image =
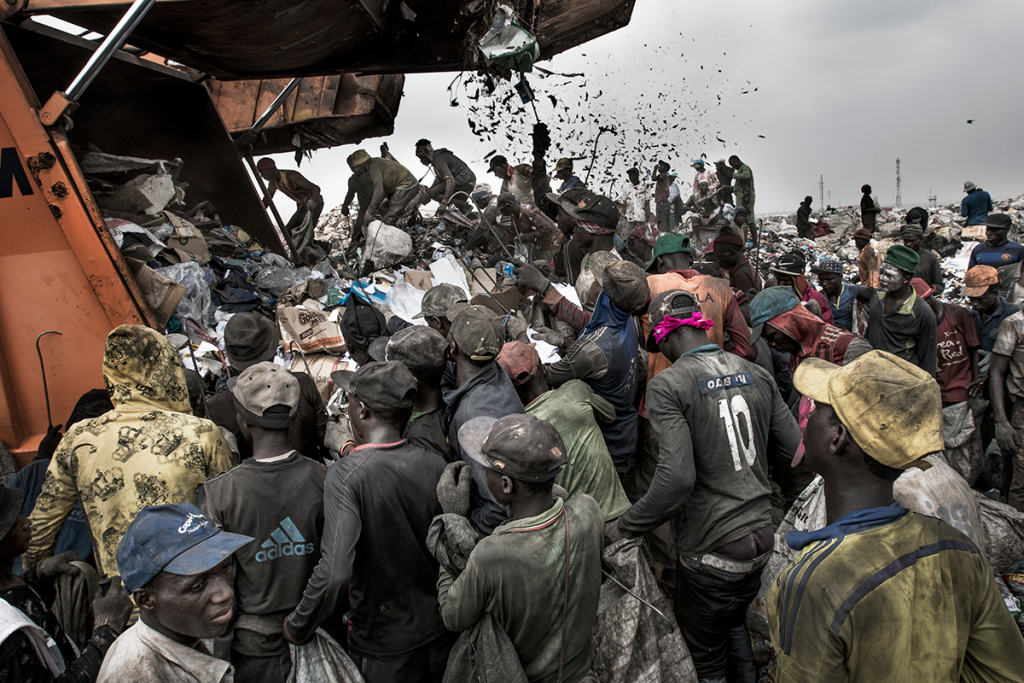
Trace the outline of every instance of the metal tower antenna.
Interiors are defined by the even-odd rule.
[[[819,206],[823,209],[825,208],[824,199],[824,194],[823,175],[820,175],[819,184]]]
[[[928,198],[929,204],[929,208],[937,208],[937,196],[933,194],[931,189],[929,189],[929,194]]]
[[[896,164],[896,193],[895,204],[896,208],[902,208],[901,187],[900,161],[897,157]]]

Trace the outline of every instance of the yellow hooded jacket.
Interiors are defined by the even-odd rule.
[[[192,416],[183,369],[177,351],[161,334],[145,326],[121,325],[107,336],[103,366],[106,387],[115,408],[102,416],[77,423],[63,437],[49,465],[42,490],[32,513],[33,537],[23,560],[26,567],[52,554],[60,528],[80,496],[88,520],[100,574],[105,577],[119,575],[116,557],[118,545],[131,522],[142,508],[155,505],[195,501],[198,490],[208,476],[227,470],[233,465],[232,455],[214,422]]]

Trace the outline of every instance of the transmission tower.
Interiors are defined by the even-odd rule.
[[[896,193],[895,204],[896,208],[902,208],[901,187],[900,161],[897,157],[896,164]]]
[[[830,207],[831,205],[831,190],[829,190],[828,193],[828,203]]]
[[[937,196],[933,194],[931,189],[929,189],[929,194],[928,198],[929,204],[929,208],[937,208]]]
[[[819,184],[819,205],[821,209],[825,209],[824,198],[824,194],[823,175],[820,175]]]

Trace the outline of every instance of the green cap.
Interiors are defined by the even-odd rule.
[[[677,253],[691,253],[690,240],[689,236],[684,235],[680,233],[669,233],[659,236],[655,244],[651,261],[647,264],[646,269],[650,273],[658,257],[662,255]]]
[[[889,264],[906,273],[913,275],[915,272],[920,262],[920,257],[918,253],[911,249],[903,245],[896,244],[889,247],[883,262]]]
[[[902,226],[900,235],[906,234],[910,234],[922,236],[924,235],[924,231],[920,224],[913,223]]]

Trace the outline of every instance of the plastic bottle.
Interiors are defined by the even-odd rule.
[[[514,265],[505,261],[500,261],[496,264],[495,269],[497,274],[503,276],[505,282],[513,283],[517,281],[517,279],[513,273]]]

